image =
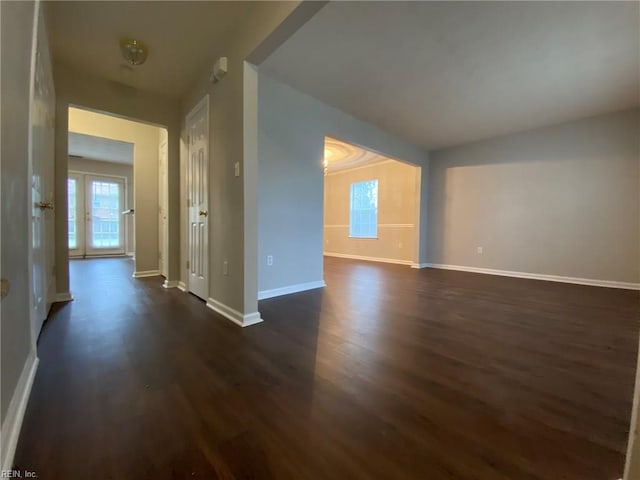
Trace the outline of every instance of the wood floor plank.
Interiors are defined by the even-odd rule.
[[[133,279],[131,262],[122,258],[71,261],[73,302],[55,306],[38,341],[40,361],[15,458],[16,467],[36,471],[39,479],[251,479],[260,480],[349,479],[604,480],[621,478],[629,424],[640,321],[640,298],[638,292],[455,272],[325,258],[325,288],[259,302],[264,323],[242,330],[207,308],[200,299],[174,289],[162,289],[159,278]]]

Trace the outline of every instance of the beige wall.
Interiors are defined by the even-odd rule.
[[[179,102],[176,98],[143,92],[116,82],[108,81],[70,68],[62,64],[54,64],[54,76],[56,87],[56,160],[55,171],[56,193],[55,200],[56,206],[60,211],[67,212],[66,181],[68,170],[68,106],[78,106],[164,126],[168,129],[169,142],[169,173],[168,177],[169,189],[169,279],[176,279],[178,274],[180,233],[179,226],[180,207],[179,194],[179,181],[180,177],[179,160],[180,143],[179,139],[180,125]],[[66,217],[56,216],[56,281],[58,293],[63,294],[69,291],[67,236],[67,226]],[[156,139],[154,151],[157,158],[158,144]],[[158,218],[157,209],[152,217]],[[156,175],[155,185],[157,189],[158,184]]]
[[[432,263],[632,283],[640,283],[640,110],[634,109],[501,137],[433,152],[430,165],[428,260]],[[478,246],[483,246],[484,254],[475,253]]]
[[[159,194],[158,188],[159,182],[159,154],[160,128],[150,125],[80,109],[73,108],[69,110],[69,131],[133,143],[134,147],[133,183],[134,201],[132,206],[135,210],[134,221],[135,249],[135,272],[145,272],[159,270],[159,224],[158,220]]]
[[[419,168],[396,161],[388,160],[373,165],[329,174],[325,176],[324,189],[324,255],[349,255],[376,258],[410,264],[417,261],[417,226],[420,194],[418,184],[420,176]],[[350,187],[352,183],[378,179],[378,239],[349,238]]]
[[[68,164],[69,171],[73,171],[101,175],[117,176],[126,178],[125,195],[125,205],[122,210],[133,208],[134,202],[133,175],[133,166],[125,164],[112,162],[93,160],[81,158],[69,157]],[[125,244],[125,252],[130,253],[134,251],[134,217],[128,215],[124,217],[124,223],[126,231]]]

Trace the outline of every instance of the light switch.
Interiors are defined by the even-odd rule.
[[[239,162],[235,162],[234,167],[235,176],[238,177],[240,176],[240,166]]]

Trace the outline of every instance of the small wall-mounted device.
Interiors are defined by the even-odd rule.
[[[219,57],[215,62],[212,69],[210,76],[210,80],[212,83],[216,83],[221,80],[223,76],[227,73],[228,69],[227,64],[227,57]]]

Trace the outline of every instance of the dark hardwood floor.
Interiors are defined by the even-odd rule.
[[[15,459],[17,467],[36,471],[39,479],[327,479],[333,480],[382,479],[615,480],[622,475],[630,415],[639,324],[639,292],[581,286],[334,259],[325,259],[326,288],[259,302],[264,323],[243,330],[206,308],[203,302],[176,289],[164,290],[159,278],[133,279],[128,259],[71,261],[72,288],[76,301],[55,308],[39,339],[39,366]]]

